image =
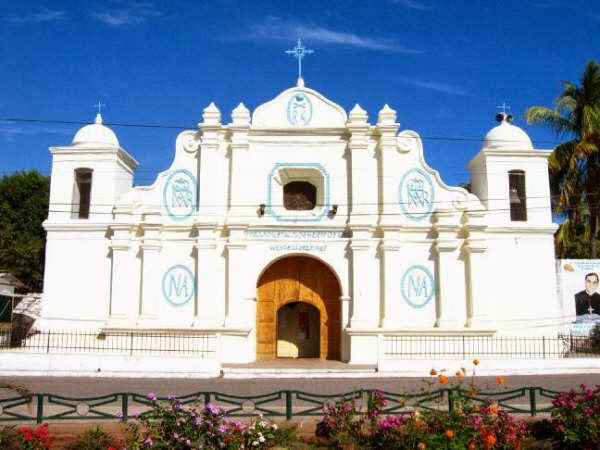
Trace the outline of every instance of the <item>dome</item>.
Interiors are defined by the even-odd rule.
[[[482,147],[483,149],[528,150],[532,150],[533,146],[530,137],[520,128],[511,124],[513,115],[501,113],[495,117],[501,123],[489,131],[486,135]]]
[[[119,148],[120,145],[116,135],[111,129],[102,124],[102,117],[99,112],[96,116],[94,124],[84,125],[75,135],[72,142],[72,146],[93,147],[110,147]]]

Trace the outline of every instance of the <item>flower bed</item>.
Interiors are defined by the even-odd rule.
[[[0,450],[21,450],[63,449],[78,450],[216,449],[265,449],[275,447],[293,449],[418,449],[516,450],[534,448],[580,450],[600,448],[600,385],[592,389],[583,383],[579,389],[559,393],[554,399],[550,418],[535,421],[516,418],[507,412],[494,400],[478,398],[474,381],[475,369],[469,381],[465,367],[450,375],[445,371],[432,370],[426,383],[431,393],[438,385],[444,385],[453,397],[452,406],[447,410],[427,404],[396,415],[384,414],[388,400],[383,392],[369,391],[364,406],[358,404],[359,396],[351,396],[324,407],[322,418],[317,423],[315,437],[299,436],[293,427],[280,427],[259,417],[247,423],[228,417],[225,411],[211,404],[201,405],[185,405],[179,400],[171,396],[161,402],[152,392],[147,395],[150,409],[124,428],[111,432],[99,427],[89,429],[66,442],[56,439],[47,423],[37,427],[0,427]],[[495,379],[499,386],[505,384],[502,376]],[[402,404],[402,400],[394,399],[395,403]]]

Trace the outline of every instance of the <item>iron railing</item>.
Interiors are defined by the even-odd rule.
[[[28,397],[0,398],[0,423],[18,422],[75,421],[124,421],[139,417],[152,409],[153,403],[147,396],[137,393],[116,393],[95,397],[69,397],[46,393],[39,393]],[[375,390],[359,390],[341,394],[325,395],[293,390],[283,390],[264,394],[249,396],[230,395],[218,392],[198,392],[176,397],[185,405],[199,408],[209,403],[224,409],[228,416],[261,416],[291,420],[296,417],[322,415],[324,407],[342,399],[346,401],[353,401],[358,408],[364,412]],[[511,413],[534,416],[540,413],[550,413],[552,400],[559,392],[539,387],[526,387],[518,389],[495,392],[472,392],[459,388],[447,388],[414,393],[405,393],[381,392],[387,404],[381,411],[385,414],[397,414],[408,413],[417,409],[452,411],[460,400],[468,399],[475,404],[482,404],[492,399],[498,406]],[[167,397],[159,397],[159,401],[167,401]]]
[[[429,359],[433,357],[456,358],[464,359],[473,357],[490,359],[501,358],[521,359],[530,358],[540,358],[544,359],[572,357],[600,357],[600,348],[594,349],[591,338],[586,336],[561,335],[554,337],[541,336],[517,337],[471,336],[462,335],[454,336],[433,336],[387,335],[383,338],[383,359]]]
[[[0,350],[6,350],[39,353],[105,353],[123,355],[146,355],[150,356],[161,355],[192,355],[207,358],[216,358],[217,339],[215,334],[187,332],[177,333],[151,332],[138,331],[126,332],[112,331],[108,332],[72,331],[65,332],[55,331],[44,331],[16,341],[8,334],[0,335]]]

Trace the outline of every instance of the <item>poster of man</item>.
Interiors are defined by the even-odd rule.
[[[600,293],[598,292],[600,277],[600,260],[557,260],[557,276],[559,284],[559,290],[565,322],[570,323],[569,333],[578,336],[587,336],[600,320]]]
[[[585,274],[585,289],[575,294],[575,298],[576,316],[589,315],[595,314],[596,315],[600,315],[600,294],[596,291],[598,287],[599,279],[598,273],[593,272]]]

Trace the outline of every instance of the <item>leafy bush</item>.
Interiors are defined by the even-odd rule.
[[[86,431],[82,434],[78,435],[74,442],[67,446],[67,450],[105,450],[112,447],[117,449],[116,438],[112,434],[98,427]]]
[[[553,401],[552,417],[555,424],[564,449],[596,449],[600,448],[600,385],[595,387],[592,391],[586,384],[581,384],[579,393],[573,389],[558,394]]]
[[[25,450],[37,450],[50,449],[51,447],[53,438],[50,433],[48,424],[44,422],[40,427],[36,428],[25,426],[17,428],[16,430],[19,434],[21,445],[20,449]]]
[[[20,435],[14,426],[6,426],[4,427],[0,427],[0,448],[4,450],[19,450],[21,447],[21,439]]]
[[[317,426],[317,436],[328,439],[331,444],[339,448],[386,449],[470,449],[501,450],[520,449],[528,433],[526,421],[514,418],[490,399],[479,404],[475,399],[477,392],[472,379],[469,389],[463,389],[464,377],[468,371],[461,367],[454,378],[434,369],[430,372],[431,376],[437,377],[435,382],[429,382],[429,392],[433,395],[435,383],[446,387],[453,400],[453,408],[449,411],[443,411],[439,407],[431,409],[419,408],[409,413],[379,418],[382,407],[387,404],[383,393],[375,391],[370,394],[367,410],[361,412],[356,406],[353,395],[352,400],[340,400],[334,405],[326,407],[323,412],[324,416]],[[504,377],[496,377],[497,384],[504,384]],[[474,366],[478,365],[479,360],[473,360]],[[434,395],[430,398],[441,398]]]
[[[152,410],[144,414],[138,419],[138,423],[131,429],[127,441],[127,448],[142,449],[167,449],[171,450],[197,448],[216,449],[264,449],[270,446],[274,438],[273,432],[277,429],[276,425],[268,423],[260,418],[249,424],[245,424],[238,420],[234,420],[225,416],[225,411],[209,403],[201,410],[184,406],[181,402],[170,395],[167,402],[160,402],[151,392],[148,396],[153,405]]]

